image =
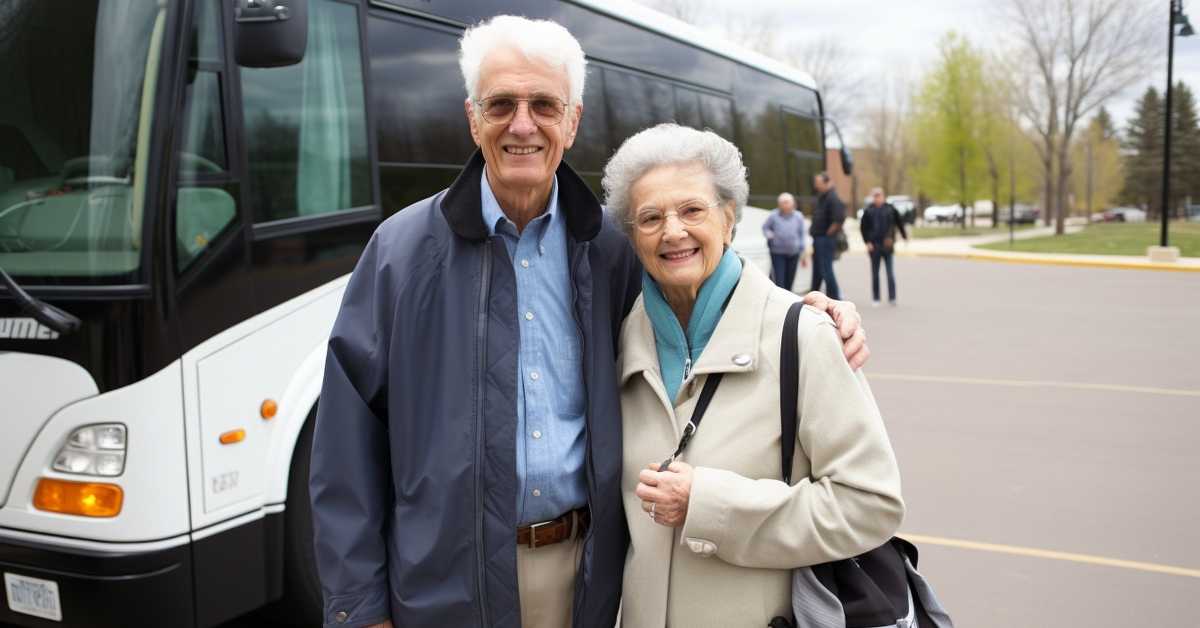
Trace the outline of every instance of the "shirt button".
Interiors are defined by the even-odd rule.
[[[530,379],[537,381],[540,377],[539,373],[537,371],[533,371],[530,375]]]
[[[348,613],[344,611],[338,611],[334,616],[335,621],[338,623],[345,623],[348,618]]]
[[[520,265],[524,268],[529,268],[530,265],[528,259],[524,259],[520,261]]]
[[[542,435],[541,431],[535,430],[532,433],[532,437],[535,439],[540,439]]]
[[[541,493],[542,492],[538,489],[533,489],[532,494],[535,497],[540,497]]]
[[[529,321],[532,321],[534,317],[533,313],[529,311],[528,310],[525,314],[525,319]]]

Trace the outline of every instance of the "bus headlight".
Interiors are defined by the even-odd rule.
[[[121,424],[97,424],[79,428],[72,432],[66,443],[59,451],[53,464],[54,470],[66,473],[107,477],[119,476],[123,473],[126,449],[126,427]]]

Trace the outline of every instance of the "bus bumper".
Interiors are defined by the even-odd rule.
[[[154,551],[133,553],[97,552],[5,539],[0,541],[0,570],[4,575],[4,598],[0,606],[0,624],[33,627],[59,626],[116,627],[154,626],[191,627],[194,622],[191,552],[189,544]],[[28,599],[13,600],[10,583],[29,582],[26,578],[52,582],[56,585],[60,620],[43,618],[53,616],[52,604],[41,598],[41,617],[13,609],[28,603]]]

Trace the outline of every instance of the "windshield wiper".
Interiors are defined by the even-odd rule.
[[[7,288],[22,310],[40,323],[62,335],[70,334],[78,330],[81,325],[81,320],[75,316],[55,306],[40,300],[28,294],[4,269],[0,267],[0,280]]]

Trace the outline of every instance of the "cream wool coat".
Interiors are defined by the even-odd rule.
[[[694,366],[693,380],[681,387],[675,408],[668,402],[660,374],[651,324],[640,298],[622,326],[620,366],[622,389],[623,439],[623,501],[631,537],[624,573],[622,623],[623,628],[763,628],[775,615],[790,615],[790,569],[860,554],[883,543],[899,528],[904,509],[896,460],[878,410],[864,376],[851,372],[831,318],[807,306],[800,315],[799,427],[791,487],[782,482],[780,464],[779,361],[783,320],[796,295],[777,287],[752,264],[744,263],[743,274],[708,345]],[[696,467],[685,526],[673,530],[650,521],[634,492],[641,469],[672,454],[690,417],[707,373],[726,372],[695,436],[680,460]]]

